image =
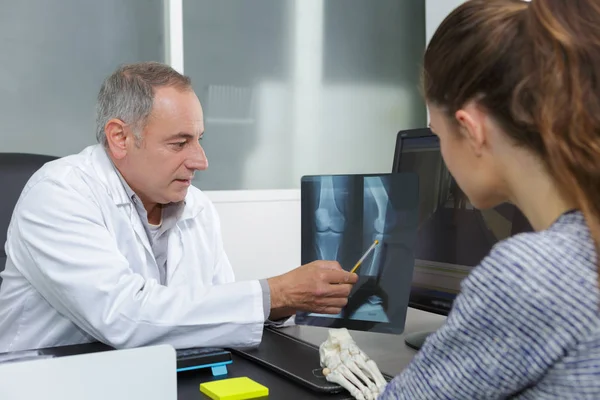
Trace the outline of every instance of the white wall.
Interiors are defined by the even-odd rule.
[[[426,8],[426,42],[428,43],[439,25],[448,14],[456,7],[464,2],[464,0],[426,0],[425,6]]]
[[[236,275],[236,280],[244,280],[266,278],[284,273],[300,265],[301,224],[300,219],[300,190],[288,190],[217,191],[204,191],[214,203],[220,218],[225,248]]]

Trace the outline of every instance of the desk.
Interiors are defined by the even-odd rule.
[[[209,370],[197,370],[178,373],[178,399],[208,399],[199,390],[200,383],[217,379],[246,376],[268,387],[270,391],[269,400],[321,399],[338,400],[351,398],[345,394],[325,395],[311,391],[279,375],[264,367],[255,364],[234,354],[232,364],[228,366],[228,376],[214,378]],[[394,376],[401,372],[411,361],[416,352],[404,343],[404,335],[397,335],[352,331],[351,333],[358,346],[376,362],[382,372]],[[409,334],[414,332],[435,330],[441,326],[445,317],[409,308],[407,315],[405,333]],[[327,328],[307,326],[293,326],[280,329],[285,333],[313,344],[318,345],[327,339]],[[97,343],[51,348],[48,352],[59,355],[71,355],[106,350],[107,346]]]
[[[404,344],[404,335],[383,334],[357,331],[350,332],[358,346],[377,363],[381,371],[393,376],[398,375],[410,362],[417,352]],[[307,390],[303,387],[264,368],[234,354],[234,363],[228,366],[229,373],[227,377],[246,376],[270,388],[269,400],[322,399],[336,400],[341,399],[349,399],[350,397],[342,394],[329,396]],[[407,313],[405,334],[409,334],[422,331],[433,331],[440,327],[445,321],[445,317],[410,308]],[[199,383],[215,379],[207,372],[196,372],[190,371],[190,373],[179,373],[178,378],[178,398],[182,400],[187,399],[208,399],[199,393]],[[326,328],[307,326],[293,326],[280,329],[285,333],[313,344],[318,345],[326,340],[328,332]]]
[[[411,361],[417,352],[404,343],[404,335],[425,331],[435,331],[445,322],[446,317],[415,309],[408,308],[404,333],[400,335],[386,334],[356,331],[351,331],[351,335],[360,349],[376,362],[381,371],[392,376],[398,375]],[[328,332],[326,328],[307,326],[292,326],[281,330],[288,334],[315,345],[319,345],[327,339]]]

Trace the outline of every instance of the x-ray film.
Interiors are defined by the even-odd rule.
[[[395,174],[304,176],[301,182],[301,251],[302,265],[317,260],[337,260],[344,269],[350,271],[376,239],[379,243],[364,260],[356,272],[359,278],[350,295],[348,305],[337,315],[300,312],[296,314],[296,323],[300,324],[399,334],[403,332],[415,260],[414,253],[419,214],[419,186],[418,175],[413,173],[397,173]]]

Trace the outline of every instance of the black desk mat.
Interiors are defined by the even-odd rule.
[[[339,394],[344,398],[349,398],[348,392],[339,385],[327,381],[322,373],[318,346],[304,341],[272,328],[265,328],[261,343],[257,348],[243,349],[230,349],[233,353],[275,373],[300,385],[311,391],[325,397],[321,398],[337,398],[332,396]],[[388,383],[393,377],[383,374]]]
[[[204,370],[185,371],[178,373],[178,400],[209,400],[209,398],[200,392],[199,385],[204,382],[237,377],[247,377],[265,386],[269,389],[269,393],[268,400],[313,400],[317,399],[340,400],[355,400],[346,392],[331,394],[321,393],[307,389],[306,387],[279,374],[270,369],[239,356],[233,353],[233,363],[228,366],[228,374],[221,377],[213,377],[210,371]]]

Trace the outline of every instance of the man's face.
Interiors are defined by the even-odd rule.
[[[165,204],[184,200],[196,170],[205,170],[209,165],[203,149],[199,142],[204,132],[203,113],[199,100],[193,91],[183,91],[170,87],[155,89],[153,108],[143,132],[141,141],[137,140],[129,126],[124,127],[123,150],[115,152],[123,157],[112,155],[118,159],[117,165],[127,182],[146,206],[156,204]]]

